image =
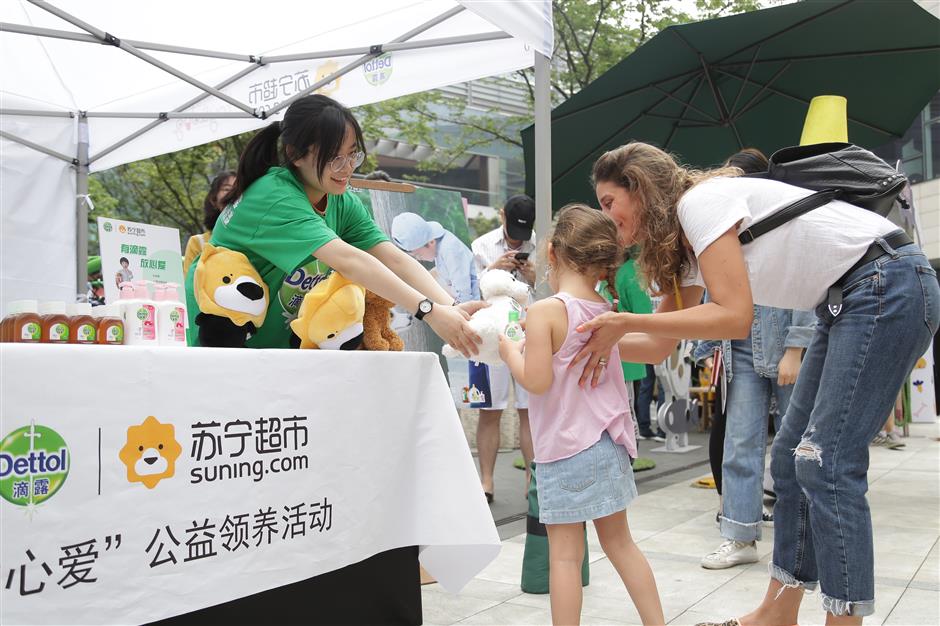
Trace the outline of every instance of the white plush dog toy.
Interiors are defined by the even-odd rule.
[[[491,306],[478,310],[469,321],[469,325],[482,338],[482,343],[478,345],[479,353],[471,357],[473,361],[490,365],[503,364],[498,354],[499,335],[503,334],[508,323],[510,310],[521,311],[527,305],[529,289],[525,283],[517,280],[507,271],[495,269],[487,271],[480,278],[479,284],[482,297]],[[443,349],[444,356],[449,358],[463,356],[446,344]]]

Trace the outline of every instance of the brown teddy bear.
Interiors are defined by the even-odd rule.
[[[365,291],[365,310],[363,318],[363,340],[360,349],[374,351],[403,351],[404,343],[396,332],[390,326],[392,316],[391,309],[395,304],[368,290]]]

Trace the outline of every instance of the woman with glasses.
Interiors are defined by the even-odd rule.
[[[257,348],[289,348],[293,335],[288,323],[295,318],[305,294],[334,271],[412,312],[426,323],[446,342],[466,355],[475,354],[480,339],[465,322],[481,303],[457,303],[417,261],[391,243],[348,187],[349,178],[364,159],[364,141],[360,125],[347,108],[324,95],[309,95],[290,104],[281,122],[275,121],[256,134],[243,151],[238,166],[235,186],[222,201],[226,207],[217,221],[210,244],[243,253],[267,285],[270,295],[265,321],[244,345]],[[191,329],[195,329],[199,309],[194,296],[193,281],[197,258],[187,276],[186,289]],[[194,331],[189,341],[199,344]]]

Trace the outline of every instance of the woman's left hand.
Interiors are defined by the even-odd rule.
[[[778,385],[782,386],[795,384],[801,365],[802,349],[798,348],[787,348],[783,356],[778,364]]]
[[[591,387],[596,387],[601,376],[608,363],[608,359],[613,347],[628,330],[630,313],[622,313],[606,312],[577,327],[577,332],[592,332],[591,338],[573,359],[569,367],[573,367],[583,359],[587,359],[579,379],[579,386],[583,386],[587,380],[591,379]]]

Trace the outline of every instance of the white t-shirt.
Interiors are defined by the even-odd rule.
[[[896,230],[897,226],[874,213],[840,201],[834,201],[798,217],[742,246],[754,304],[809,311],[824,301],[828,288],[859,260],[876,238]],[[711,243],[736,224],[738,233],[778,209],[812,193],[808,190],[771,180],[750,178],[714,178],[697,185],[683,196],[677,208],[680,224],[693,249],[696,258],[682,284],[706,286],[698,270],[697,258]]]

